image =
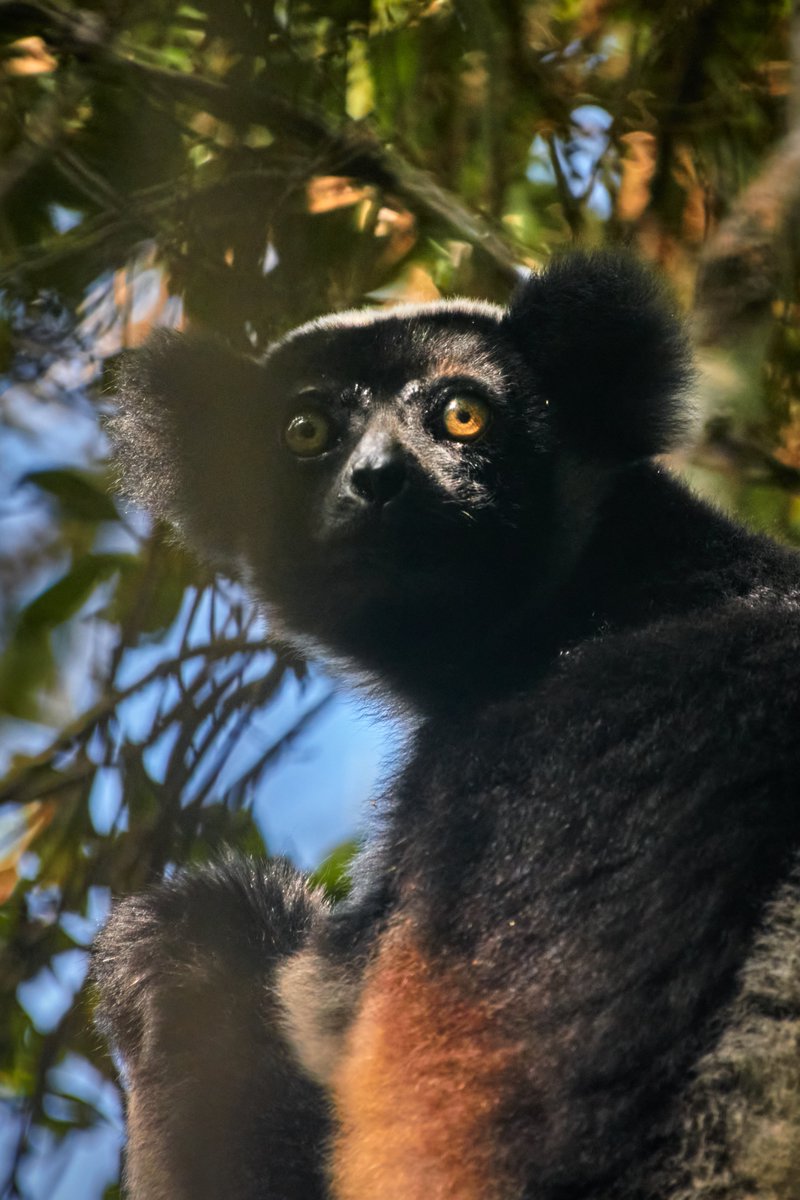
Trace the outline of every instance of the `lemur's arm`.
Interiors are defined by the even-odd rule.
[[[312,1200],[325,1196],[323,1158],[328,1136],[328,1105],[322,1089],[300,1068],[283,1032],[281,1007],[274,991],[276,969],[303,946],[315,922],[325,915],[324,901],[307,887],[300,875],[284,863],[259,864],[232,860],[186,873],[117,905],[96,946],[94,971],[100,994],[100,1020],[121,1058],[128,1091],[128,1146],[125,1172],[129,1194],[137,1200]]]

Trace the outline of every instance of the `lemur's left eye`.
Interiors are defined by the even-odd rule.
[[[332,427],[327,418],[318,412],[309,411],[295,415],[289,422],[285,430],[284,436],[287,447],[295,454],[301,457],[311,457],[323,453],[328,447],[332,438]]]
[[[455,395],[446,404],[442,413],[442,421],[445,432],[450,439],[465,442],[477,440],[488,428],[491,418],[490,406],[481,398],[475,395]]]

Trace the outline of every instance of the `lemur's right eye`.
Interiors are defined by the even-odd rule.
[[[323,453],[328,447],[331,441],[333,432],[331,424],[325,416],[318,412],[309,411],[295,415],[289,422],[284,433],[285,442],[290,451],[300,457],[312,457]]]
[[[449,400],[442,413],[442,424],[447,435],[452,440],[462,442],[475,441],[483,435],[488,427],[491,419],[491,410],[485,400],[478,395],[458,393]]]

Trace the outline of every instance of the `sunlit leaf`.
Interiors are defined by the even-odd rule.
[[[309,880],[312,886],[323,888],[330,899],[337,900],[345,898],[351,888],[350,866],[359,848],[360,843],[351,840],[336,848],[312,874]]]
[[[39,800],[26,804],[15,810],[5,818],[0,815],[0,904],[8,900],[17,883],[19,862],[23,854],[50,822],[54,815],[53,802]]]

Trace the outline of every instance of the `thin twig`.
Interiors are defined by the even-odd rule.
[[[254,654],[274,651],[267,641],[259,643],[245,637],[213,643],[207,643],[186,649],[183,653],[158,664],[132,684],[124,688],[111,690],[59,733],[47,748],[7,778],[0,793],[0,804],[17,799],[17,789],[37,770],[48,767],[55,755],[65,752],[86,739],[100,722],[111,715],[121,703],[158,680],[178,673],[186,662],[195,658],[218,659],[226,658],[238,653]]]
[[[583,226],[583,216],[579,202],[573,194],[563,168],[555,135],[551,133],[545,136],[550,160],[554,174],[561,207],[574,239],[579,239]]]

